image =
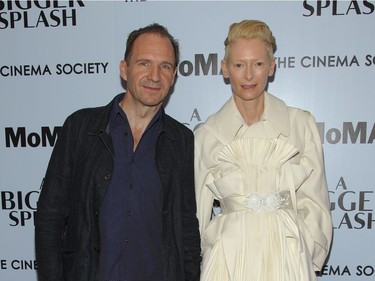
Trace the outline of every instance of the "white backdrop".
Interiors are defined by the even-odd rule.
[[[123,56],[126,37],[134,29],[156,22],[165,25],[181,44],[181,62],[177,82],[166,109],[168,113],[192,129],[220,107],[232,95],[229,86],[224,84],[220,71],[220,61],[224,52],[223,42],[231,23],[250,18],[263,20],[269,24],[277,40],[278,49],[276,53],[278,66],[274,80],[269,85],[269,92],[283,99],[287,104],[312,111],[318,121],[324,146],[327,176],[331,197],[334,226],[334,239],[331,254],[319,280],[375,280],[374,238],[375,178],[372,166],[375,154],[374,91],[375,67],[375,1],[167,1],[0,1],[0,239],[0,281],[36,281],[34,249],[34,214],[40,186],[59,128],[68,114],[80,108],[107,104],[115,95],[123,90],[119,76],[118,65]]]

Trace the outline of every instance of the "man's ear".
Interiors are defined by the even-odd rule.
[[[128,67],[126,62],[124,61],[126,60],[121,60],[119,67],[121,78],[125,81],[127,81],[127,67]]]

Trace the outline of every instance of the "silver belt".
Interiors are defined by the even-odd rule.
[[[219,200],[220,204],[221,210],[223,214],[232,212],[241,211],[258,212],[263,210],[270,211],[276,211],[281,208],[292,208],[289,191],[283,191],[279,193],[275,192],[270,192],[262,194],[256,193],[251,193],[247,195],[227,197]]]

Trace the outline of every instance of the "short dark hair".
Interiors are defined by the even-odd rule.
[[[130,59],[132,52],[135,40],[141,35],[147,33],[153,33],[165,37],[169,39],[173,47],[175,55],[175,64],[176,68],[179,62],[179,44],[177,40],[171,35],[165,27],[159,24],[155,23],[149,25],[139,29],[132,31],[129,35],[126,44],[126,50],[124,55],[124,59],[128,64]]]

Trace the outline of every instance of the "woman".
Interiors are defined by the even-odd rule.
[[[202,242],[202,252],[203,258],[201,280],[208,281],[228,280],[239,281],[300,281],[316,279],[315,271],[320,270],[328,254],[332,233],[332,226],[327,187],[324,169],[322,146],[314,118],[309,112],[286,106],[284,102],[266,92],[268,78],[274,74],[275,68],[274,52],[276,48],[275,38],[267,25],[263,22],[252,20],[231,24],[225,43],[225,56],[221,63],[223,76],[230,81],[233,96],[195,132],[196,140],[196,192]],[[215,199],[220,202],[221,213],[211,220],[212,206]]]

